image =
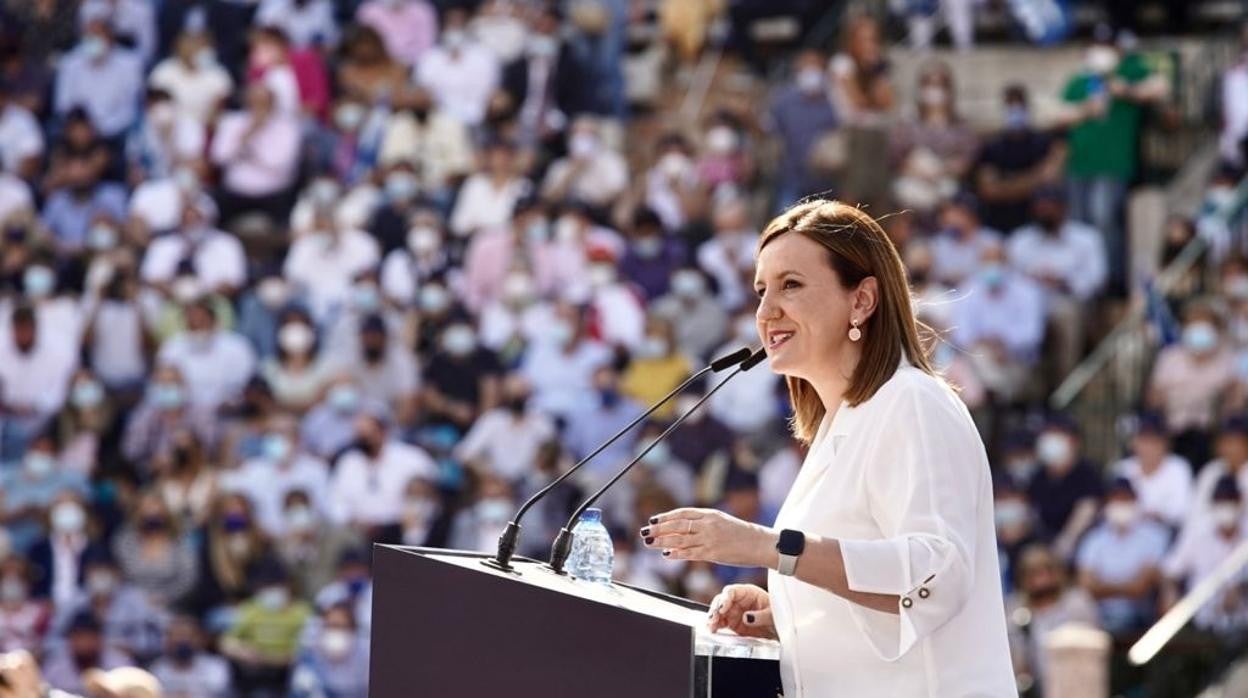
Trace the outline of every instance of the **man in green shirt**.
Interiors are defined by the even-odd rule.
[[[253,596],[238,606],[235,622],[222,638],[221,651],[232,661],[239,686],[250,692],[272,691],[274,695],[280,695],[288,684],[290,669],[298,652],[301,633],[312,611],[308,604],[293,597],[287,571],[275,560],[269,559],[256,574]]]
[[[1088,48],[1085,67],[1068,81],[1062,96],[1066,107],[1062,121],[1068,128],[1069,157],[1067,163],[1067,177],[1071,217],[1096,227],[1105,238],[1111,285],[1120,287],[1124,280],[1127,254],[1121,222],[1126,190],[1136,172],[1138,139],[1145,106],[1164,100],[1167,89],[1165,79],[1154,74],[1141,55],[1123,52],[1112,41],[1112,32],[1103,26],[1097,28],[1095,42]]]

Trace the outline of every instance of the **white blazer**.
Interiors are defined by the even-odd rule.
[[[900,595],[897,615],[869,609],[795,578],[769,573],[769,588],[781,649],[781,670],[785,698],[884,697],[956,698],[1018,696],[1008,649],[994,525],[990,475],[985,451],[966,407],[946,384],[905,362],[871,399],[852,408],[843,402],[831,420],[825,415],[775,526],[839,539],[849,587],[854,591]]]

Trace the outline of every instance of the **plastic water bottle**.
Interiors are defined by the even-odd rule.
[[[588,581],[607,584],[611,583],[614,553],[613,544],[609,533],[602,521],[602,513],[600,509],[590,508],[583,513],[573,530],[573,545],[567,564],[568,571],[574,577]]]

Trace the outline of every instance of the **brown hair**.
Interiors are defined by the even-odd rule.
[[[759,252],[779,236],[791,232],[805,236],[826,248],[828,263],[836,271],[843,289],[854,289],[867,277],[875,277],[879,286],[879,297],[875,310],[862,326],[862,357],[855,369],[845,396],[849,405],[855,406],[870,398],[895,372],[904,354],[914,366],[929,374],[935,375],[920,339],[920,328],[925,328],[915,317],[904,265],[895,247],[876,220],[858,208],[833,200],[815,199],[795,205],[772,220],[763,231],[758,246]],[[804,378],[786,377],[793,413],[791,428],[796,438],[807,445],[813,439],[826,410],[813,387]]]

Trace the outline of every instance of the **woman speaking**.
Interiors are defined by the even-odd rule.
[[[956,394],[934,374],[921,346],[903,265],[894,246],[874,220],[855,207],[823,199],[797,205],[770,222],[760,238],[756,270],[757,325],[773,370],[785,376],[793,409],[792,430],[809,451],[772,529],[707,509],[680,509],[656,515],[640,533],[646,545],[673,559],[769,568],[768,591],[752,585],[727,586],[711,606],[710,628],[779,639],[785,698],[852,696],[996,697],[1017,695],[1008,654],[987,457],[969,414]]]

